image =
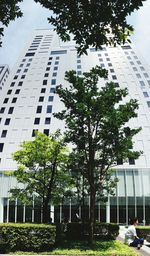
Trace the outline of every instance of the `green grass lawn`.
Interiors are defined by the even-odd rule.
[[[57,255],[69,255],[71,256],[85,255],[109,256],[139,256],[138,251],[137,252],[132,248],[131,248],[119,241],[115,240],[111,241],[97,241],[95,245],[91,248],[89,247],[87,242],[73,242],[67,243],[62,246],[59,246],[52,251],[50,252],[44,252],[38,254]],[[34,254],[36,253],[30,252],[17,252],[14,254]]]

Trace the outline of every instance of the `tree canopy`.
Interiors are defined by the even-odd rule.
[[[127,22],[126,18],[134,11],[140,8],[145,0],[135,0],[137,1],[129,0],[110,0],[106,1],[102,0],[70,0],[72,1],[64,0],[34,0],[35,2],[40,4],[51,11],[53,11],[53,15],[48,19],[63,41],[66,41],[70,39],[70,35],[72,35],[77,45],[77,49],[79,54],[86,53],[86,50],[91,46],[95,47],[96,49],[101,47],[104,44],[108,45],[110,44],[123,43],[127,38],[131,31],[133,31],[133,27]],[[17,17],[21,17],[22,13],[18,5],[18,4],[24,0],[0,0],[0,20],[3,25],[7,26],[11,20],[13,20]],[[0,27],[0,32],[2,36],[3,29]]]
[[[96,198],[103,200],[110,194],[112,194],[116,183],[115,179],[112,178],[112,168],[116,166],[118,161],[125,161],[129,158],[135,159],[139,157],[140,152],[133,150],[133,136],[137,134],[141,128],[131,129],[128,123],[131,118],[137,117],[136,111],[138,108],[137,100],[132,99],[123,103],[123,99],[125,99],[128,94],[127,89],[121,89],[116,87],[115,83],[109,82],[99,90],[98,84],[99,78],[107,78],[107,71],[97,66],[91,69],[90,72],[83,73],[83,76],[77,76],[75,71],[66,72],[65,78],[70,84],[70,88],[58,88],[57,91],[61,100],[64,104],[65,108],[64,110],[53,115],[61,120],[65,120],[66,124],[66,141],[73,143],[74,152],[72,155],[74,170],[78,170],[88,183],[90,200],[90,223],[91,231],[90,236],[92,241],[93,237],[93,231],[95,219],[95,206]]]
[[[91,46],[96,48],[101,48],[102,45],[106,44],[106,45],[119,43],[124,43],[131,31],[133,31],[133,27],[127,22],[126,18],[135,10],[139,9],[139,7],[143,5],[143,0],[135,0],[137,1],[129,0],[107,0],[109,1],[101,0],[74,0],[70,1],[66,0],[57,0],[53,1],[39,0],[35,0],[35,2],[39,2],[46,8],[53,11],[54,15],[51,16],[48,20],[54,27],[60,37],[64,42],[70,39],[71,33],[77,45],[77,49],[79,54],[86,53],[86,50]]]
[[[43,222],[48,222],[49,216],[49,209],[48,205],[57,201],[58,202],[66,191],[68,190],[72,183],[71,178],[67,170],[68,155],[68,151],[65,144],[58,131],[49,137],[46,135],[38,132],[36,135],[35,140],[31,141],[27,141],[21,144],[21,149],[15,152],[13,155],[14,160],[16,160],[18,164],[18,169],[14,173],[16,178],[19,183],[24,184],[24,186],[19,188],[14,188],[9,191],[12,193],[13,198],[17,198],[25,203],[29,202],[33,200],[33,196],[38,197],[41,201],[43,212]]]

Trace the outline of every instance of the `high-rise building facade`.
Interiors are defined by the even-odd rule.
[[[0,63],[0,92],[2,90],[7,80],[8,76],[10,72],[8,65],[1,65]]]
[[[136,52],[132,44],[127,44],[115,47],[104,47],[100,50],[96,51],[93,47],[88,50],[88,55],[78,56],[74,42],[64,43],[59,39],[56,33],[51,30],[36,30],[30,40],[14,68],[2,93],[0,101],[0,202],[0,222],[16,221],[32,221],[40,222],[40,209],[32,206],[28,207],[22,206],[18,200],[12,202],[8,199],[9,195],[9,189],[17,184],[15,177],[7,177],[6,171],[16,169],[16,164],[12,159],[11,153],[18,149],[21,142],[34,138],[35,132],[37,130],[48,135],[60,127],[64,130],[64,123],[54,118],[53,113],[61,110],[63,106],[55,92],[56,86],[61,85],[65,87],[69,84],[64,80],[65,72],[69,70],[76,70],[77,74],[79,75],[97,65],[108,69],[108,80],[115,82],[118,87],[123,88],[127,87],[129,91],[128,99],[133,98],[138,99],[139,103],[138,117],[131,120],[130,127],[142,127],[142,131],[134,137],[134,149],[144,151],[138,160],[130,159],[125,163],[119,162],[114,175],[119,178],[115,196],[110,196],[106,205],[98,203],[96,207],[96,219],[103,221],[108,221],[120,223],[128,223],[129,219],[139,215],[141,222],[150,224],[150,160],[149,156],[150,152],[150,70],[141,58]],[[67,214],[71,221],[74,220],[75,211],[77,211],[76,203],[71,199],[67,199],[62,208],[62,205],[54,207],[54,217],[55,221],[60,221]],[[107,80],[100,79],[99,86],[104,86]],[[85,207],[86,215],[88,219],[88,198]],[[80,217],[83,209],[78,209]]]

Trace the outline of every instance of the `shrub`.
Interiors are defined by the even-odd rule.
[[[2,239],[3,243],[5,243],[7,250],[9,247],[9,251],[14,251],[18,250],[25,251],[43,251],[50,250],[52,249],[55,242],[56,230],[55,226],[42,224],[14,224],[8,223],[10,224],[0,224],[0,236]]]
[[[150,236],[150,226],[139,226],[137,227],[136,228],[137,234],[139,237],[143,237],[145,240],[149,234]]]
[[[74,222],[75,223],[61,224],[57,225],[57,230],[56,235],[57,233],[57,239],[60,240],[65,236],[66,239],[69,240],[81,240],[87,238],[88,234],[89,234],[88,229],[88,223],[82,224],[84,223],[80,223]],[[95,226],[95,229],[94,234],[95,238],[105,240],[112,239],[116,239],[119,233],[119,225],[110,223],[101,223],[97,222]]]

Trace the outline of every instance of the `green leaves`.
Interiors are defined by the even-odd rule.
[[[37,132],[34,141],[27,141],[21,144],[21,149],[15,152],[13,155],[14,160],[16,160],[19,165],[17,170],[14,173],[15,177],[17,178],[18,182],[22,184],[21,187],[12,189],[10,190],[13,198],[19,198],[22,202],[26,203],[31,201],[34,195],[39,198],[43,204],[43,211],[48,211],[48,205],[54,200],[58,202],[62,198],[63,194],[68,188],[72,186],[72,180],[67,169],[68,159],[68,155],[69,153],[66,147],[64,140],[61,136],[60,131],[57,131],[49,137],[47,135]],[[47,221],[47,218],[42,221]]]
[[[78,54],[82,54],[87,53],[87,49],[91,46],[97,48],[95,49],[101,48],[102,45],[114,45],[118,44],[123,43],[128,40],[128,36],[133,32],[133,27],[127,23],[126,17],[135,10],[139,9],[143,4],[142,0],[133,1],[131,0],[117,1],[111,0],[107,1],[99,0],[94,1],[84,0],[75,1],[75,0],[70,1],[66,0],[63,1],[59,0],[52,1],[40,0],[35,0],[35,2],[39,2],[45,7],[52,11],[54,15],[47,19],[54,26],[56,31],[63,41],[67,41],[70,40],[70,34],[72,34],[75,41],[77,45]]]
[[[0,21],[2,25],[7,26],[8,26],[9,22],[13,20],[15,20],[15,18],[22,17],[23,14],[22,13],[19,6],[18,5],[19,3],[23,1],[24,0],[1,0],[0,3]],[[3,30],[5,29],[1,28],[0,29],[0,35],[3,36]],[[0,45],[1,47],[1,43],[0,41]]]

